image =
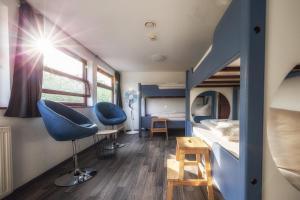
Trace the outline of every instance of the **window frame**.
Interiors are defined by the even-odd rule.
[[[78,97],[83,97],[84,99],[83,103],[60,102],[58,102],[68,106],[75,107],[87,107],[88,98],[90,95],[90,87],[89,83],[87,79],[87,61],[81,57],[63,47],[55,47],[56,49],[69,56],[81,62],[82,64],[82,78],[54,69],[51,68],[45,65],[43,65],[43,72],[45,71],[52,74],[67,78],[78,81],[83,82],[85,86],[85,89],[84,94],[68,92],[64,91],[57,90],[47,89],[42,88],[42,93],[49,94],[53,94]]]
[[[111,74],[105,71],[99,66],[97,66],[97,73],[103,74],[104,75],[110,78],[111,78],[112,84],[112,86],[111,87],[104,84],[98,82],[98,79],[96,75],[97,89],[99,88],[102,88],[107,89],[112,91],[112,98],[111,96],[112,102],[110,103],[114,103],[114,91],[115,83],[115,79],[114,75]],[[98,103],[98,97],[96,94],[97,101]]]

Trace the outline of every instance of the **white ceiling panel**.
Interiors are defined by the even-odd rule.
[[[209,46],[215,27],[231,0],[154,0],[150,1],[132,0],[29,0],[30,3],[67,32],[99,56],[113,67],[121,71],[183,71],[195,66],[199,61]],[[152,29],[144,27],[145,21],[152,21],[156,23],[156,27]],[[162,61],[153,60],[153,55],[160,55],[164,57]],[[151,41],[148,36],[150,34],[157,34],[157,40]]]

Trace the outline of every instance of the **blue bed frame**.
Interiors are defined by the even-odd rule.
[[[139,92],[139,133],[141,137],[141,131],[143,128],[146,129],[150,129],[151,121],[151,116],[146,114],[145,116],[142,116],[142,105],[141,107],[142,102],[142,98],[144,98],[144,103],[145,113],[147,113],[146,108],[147,98],[185,98],[186,93],[185,88],[181,89],[161,89],[156,85],[143,85],[140,83],[138,84]],[[186,124],[185,120],[181,121],[169,121],[167,122],[168,126],[168,128],[173,129],[184,129]]]
[[[195,71],[191,70],[187,71],[186,92],[186,96],[187,102],[186,107],[187,111],[186,122],[186,136],[192,135],[192,125],[189,116],[189,108],[190,90],[226,66],[237,58],[241,58],[241,77],[239,94],[240,98],[240,111],[234,115],[239,114],[240,124],[240,147],[239,158],[236,158],[222,147],[216,144],[212,148],[212,162],[213,176],[216,184],[226,200],[261,200],[262,196],[262,163],[263,141],[264,79],[265,41],[265,28],[266,0],[232,0],[231,4],[220,21],[216,28],[213,39],[212,50]]]

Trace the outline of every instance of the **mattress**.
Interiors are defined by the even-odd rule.
[[[237,158],[239,158],[239,141],[232,141],[228,140],[228,137],[223,136],[213,131],[208,127],[206,125],[200,124],[194,124],[193,127],[193,136],[201,138],[204,142],[205,141],[210,148],[216,143],[223,147],[225,149]]]

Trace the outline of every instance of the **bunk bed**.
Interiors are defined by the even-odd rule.
[[[264,32],[265,28],[266,0],[232,0],[228,8],[218,24],[214,33],[212,44],[210,48],[195,68],[187,71],[186,76],[186,136],[193,136],[193,129],[197,128],[193,124],[190,118],[190,92],[192,88],[197,87],[202,83],[240,57],[240,79],[238,91],[234,93],[239,96],[240,111],[234,110],[234,119],[238,114],[240,131],[238,149],[233,152],[224,147],[220,142],[210,142],[211,153],[212,173],[215,185],[220,191],[226,200],[260,200],[262,191],[262,163],[263,141],[263,127],[264,77],[264,51],[265,37]],[[214,87],[212,85],[207,87]]]
[[[142,128],[143,129],[150,129],[152,116],[153,117],[165,118],[167,119],[167,123],[168,129],[184,129],[185,127],[185,117],[186,119],[185,113],[181,112],[165,113],[153,113],[149,114],[147,111],[147,99],[152,98],[185,98],[185,90],[184,86],[182,87],[169,86],[149,85],[144,85],[140,83],[139,84],[139,131],[141,135]],[[142,112],[142,109],[144,109],[144,112]],[[142,107],[142,103],[143,101],[143,105]],[[144,113],[144,115],[141,114]]]

